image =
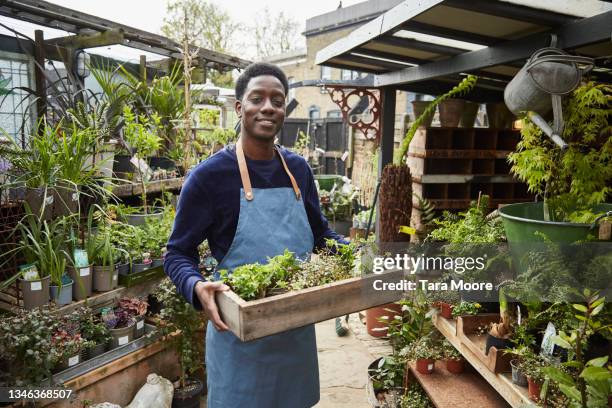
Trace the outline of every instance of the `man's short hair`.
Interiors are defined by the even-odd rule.
[[[235,89],[235,96],[237,100],[242,100],[243,97],[248,84],[251,79],[258,76],[269,75],[276,77],[280,81],[283,86],[285,91],[286,96],[288,93],[289,86],[287,78],[284,72],[277,66],[269,63],[260,62],[249,64],[240,75],[236,82]]]

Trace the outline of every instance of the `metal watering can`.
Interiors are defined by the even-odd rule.
[[[536,51],[506,87],[504,93],[505,104],[517,116],[527,115],[530,120],[534,123],[562,149],[566,149],[568,145],[561,137],[564,126],[562,111],[562,96],[572,92],[579,84],[583,75],[590,71],[593,67],[594,63],[592,58],[570,55],[559,49],[552,47],[548,47]],[[544,117],[553,109],[553,125],[552,129]]]

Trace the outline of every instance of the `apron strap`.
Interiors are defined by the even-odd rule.
[[[254,197],[252,192],[252,188],[242,144],[241,138],[240,137],[236,143],[236,152],[239,169],[243,187],[245,194],[245,198],[249,201],[253,200]],[[289,177],[297,200],[301,200],[301,193],[294,177],[290,171],[281,153],[279,148],[275,146],[275,149],[280,159],[285,171]]]

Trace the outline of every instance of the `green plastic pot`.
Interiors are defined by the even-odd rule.
[[[506,205],[498,210],[501,216],[506,235],[509,243],[543,242],[543,238],[535,233],[537,232],[542,233],[553,242],[564,243],[572,243],[578,241],[585,240],[590,232],[591,224],[544,221],[543,212],[543,202],[531,202]],[[612,211],[612,204],[607,203],[597,205],[593,209],[594,214],[606,211]]]
[[[340,187],[342,184],[342,175],[315,175],[314,177],[316,181],[318,181],[319,186],[320,190],[331,191],[335,183],[338,183]]]

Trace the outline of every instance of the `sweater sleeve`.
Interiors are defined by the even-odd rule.
[[[313,233],[314,241],[314,249],[320,249],[325,247],[325,241],[328,239],[332,239],[342,244],[348,244],[348,241],[331,229],[329,227],[327,219],[321,212],[318,193],[316,187],[312,171],[309,167],[307,174],[306,191],[304,195],[304,202],[308,219]]]
[[[187,178],[181,190],[172,232],[167,245],[167,251],[164,262],[164,270],[176,286],[179,293],[198,310],[202,309],[199,299],[194,294],[194,289],[197,282],[205,280],[198,269],[199,260],[198,247],[207,237],[213,220],[213,209],[211,201],[199,182],[201,172],[194,171]]]

